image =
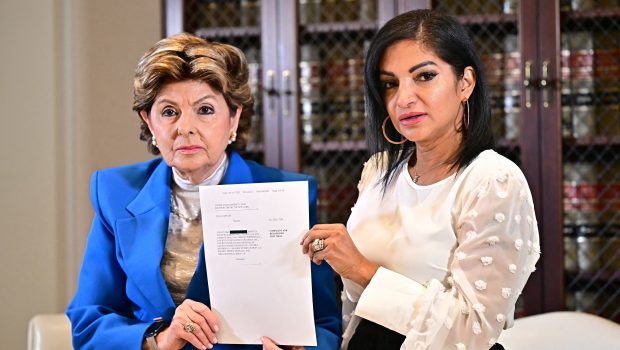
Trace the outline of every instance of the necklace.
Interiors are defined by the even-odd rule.
[[[417,172],[414,166],[413,169],[413,174],[414,172],[412,179],[413,183],[416,184],[418,183],[420,176]]]
[[[197,213],[193,218],[186,215],[180,212],[176,199],[171,190],[171,202],[170,200],[171,206],[171,212],[184,221],[188,223],[196,222],[200,222],[201,220],[201,210],[199,209]]]

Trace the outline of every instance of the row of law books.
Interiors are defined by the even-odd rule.
[[[563,136],[568,137],[581,138],[597,136],[615,136],[620,135],[620,30],[608,32],[576,31],[561,36],[561,83],[563,126]]]

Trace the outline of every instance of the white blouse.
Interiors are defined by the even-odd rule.
[[[487,349],[495,343],[502,329],[512,326],[515,303],[540,255],[539,237],[531,193],[523,173],[513,162],[493,151],[488,150],[481,153],[470,165],[451,176],[432,185],[422,186],[414,184],[405,166],[396,174],[394,180],[383,194],[381,183],[383,173],[375,155],[365,165],[358,188],[360,193],[347,224],[348,231],[359,250],[369,259],[381,266],[366,288],[344,279],[343,314],[345,329],[343,345],[344,350],[362,317],[406,336],[401,349]]]

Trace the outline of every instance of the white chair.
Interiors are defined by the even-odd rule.
[[[620,325],[611,321],[595,315],[571,311],[559,311],[524,317],[516,319],[513,327],[503,332],[500,336],[498,342],[504,346],[506,350],[516,350],[525,349],[529,350],[548,349],[579,350],[620,350]]]
[[[72,345],[71,330],[70,322],[66,315],[62,314],[40,314],[33,317],[29,322],[28,337],[28,350],[69,350],[73,349]]]

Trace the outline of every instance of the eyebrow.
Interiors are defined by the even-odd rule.
[[[216,96],[214,95],[205,95],[194,102],[192,105],[194,105],[194,106],[201,103],[205,100],[210,99],[216,99]],[[155,102],[156,104],[167,103],[171,104],[176,105],[176,102],[166,98],[162,98],[164,99],[160,99]]]
[[[432,65],[437,66],[437,64],[435,62],[428,60],[415,65],[409,68],[408,72],[411,73],[423,67],[428,65]],[[383,74],[392,76],[395,74],[386,71],[380,70],[380,74]]]
[[[206,95],[196,100],[193,104],[194,106],[201,103],[205,100],[210,99],[216,99],[216,96],[214,95]]]

